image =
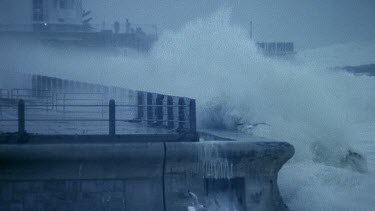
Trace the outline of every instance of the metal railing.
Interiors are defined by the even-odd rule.
[[[154,105],[116,105],[115,100],[110,100],[108,105],[96,105],[92,104],[80,105],[67,105],[69,104],[61,105],[55,104],[54,107],[80,107],[85,109],[94,107],[107,108],[108,112],[108,118],[88,118],[84,117],[68,118],[64,117],[46,118],[38,118],[39,114],[35,117],[29,118],[25,114],[26,108],[34,108],[47,105],[38,105],[34,104],[26,105],[24,100],[20,99],[17,106],[7,105],[0,105],[0,108],[9,107],[13,108],[13,110],[17,112],[16,118],[5,118],[1,115],[0,122],[17,122],[18,128],[17,133],[21,135],[26,133],[26,122],[62,122],[66,123],[71,122],[108,122],[108,135],[116,135],[116,122],[139,123],[146,123],[146,127],[150,126],[163,128],[180,133],[196,133],[196,109],[195,100],[190,100],[188,105],[181,102],[184,100],[179,100],[178,104],[170,103],[164,105],[159,103]],[[121,108],[130,108],[136,108],[147,111],[147,116],[132,118],[118,118],[117,114],[121,114]],[[174,110],[177,110],[177,115],[174,115]],[[117,109],[120,112],[116,112]],[[44,127],[41,124],[40,127]]]
[[[189,98],[166,95],[123,88],[70,80],[39,75],[32,75],[31,80],[31,89],[13,89],[8,91],[10,100],[0,101],[0,118],[3,122],[11,117],[14,117],[11,122],[17,122],[15,117],[8,114],[17,111],[17,102],[22,99],[26,103],[27,115],[26,113],[27,122],[39,121],[40,122],[69,122],[70,120],[80,122],[89,121],[105,122],[109,119],[108,99],[112,99],[116,100],[116,122],[125,127],[121,122],[132,123],[141,123],[143,128],[147,128],[147,132],[158,132],[162,133],[172,131],[182,133],[196,130],[196,118],[191,118],[196,115],[195,106],[195,100]],[[52,130],[62,126],[52,124],[47,126]],[[79,127],[87,123],[77,124],[70,124],[70,127]],[[0,133],[4,131],[4,124],[2,129],[0,124]],[[134,124],[132,129],[138,131]],[[96,132],[90,127],[91,133]],[[5,125],[5,128],[10,128],[10,125]],[[105,130],[101,126],[100,131]],[[129,128],[128,132],[132,132]],[[77,129],[77,133],[81,133]]]
[[[97,105],[101,108],[100,112],[102,116],[103,116],[105,112],[106,112],[104,108],[106,100],[106,96],[105,93],[56,93],[55,97],[54,106],[55,107],[57,112],[61,112],[65,114],[68,113],[94,113],[98,112],[98,111],[90,109],[85,111],[74,109],[68,109],[74,107],[68,105],[72,105],[83,105],[81,106],[90,105]],[[59,105],[61,106],[56,106]]]
[[[44,100],[48,103],[52,103],[54,98],[54,96],[52,92],[48,90],[42,90],[24,89],[11,89],[10,96],[11,99],[23,99],[27,100],[32,99],[37,97],[40,100]]]

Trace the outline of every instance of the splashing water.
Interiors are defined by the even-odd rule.
[[[375,126],[370,129],[370,135],[365,137],[357,123],[369,122],[371,126],[375,121],[374,96],[373,91],[375,87],[374,78],[366,77],[355,77],[350,74],[329,70],[333,66],[356,65],[361,62],[375,62],[369,55],[375,50],[375,43],[342,45],[300,52],[295,61],[281,61],[264,57],[257,52],[254,42],[248,39],[246,30],[230,23],[231,9],[224,8],[209,16],[190,22],[178,31],[165,32],[148,55],[123,57],[115,56],[100,52],[88,53],[73,49],[55,50],[29,44],[18,47],[0,49],[0,53],[3,59],[0,64],[4,67],[27,72],[31,69],[35,72],[59,77],[160,92],[197,98],[201,128],[214,126],[221,129],[234,129],[239,122],[251,124],[263,122],[270,126],[267,133],[254,132],[254,134],[292,143],[296,149],[296,156],[281,170],[279,178],[280,190],[290,210],[371,210],[375,204],[374,156],[375,152],[373,133]],[[340,164],[350,151],[356,152],[369,159],[369,172],[364,174],[359,173],[347,166]],[[213,174],[222,174],[214,163]],[[363,147],[363,140],[370,144]],[[208,169],[212,164],[204,164]]]
[[[233,176],[233,164],[228,161],[224,156],[224,158],[219,155],[219,152],[217,147],[218,146],[213,143],[208,142],[204,144],[202,149],[200,149],[199,154],[199,162],[197,165],[197,172],[202,172],[205,178],[226,179],[231,179]]]

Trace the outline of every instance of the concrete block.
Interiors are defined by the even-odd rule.
[[[277,184],[277,173],[285,162],[293,156],[294,152],[294,147],[286,143],[276,142],[193,142],[189,143],[166,143],[166,168],[165,175],[168,180],[165,187],[166,193],[167,210],[183,210],[186,205],[186,201],[176,199],[176,195],[189,191],[191,184],[185,181],[196,181],[193,183],[198,184],[205,179],[209,178],[218,180],[223,179],[244,178],[245,184],[244,192],[241,198],[244,198],[244,202],[240,206],[247,210],[257,210],[261,211],[276,210],[289,210],[281,199]],[[196,194],[202,203],[212,200],[203,196],[208,191],[206,186],[206,189],[196,190]]]
[[[0,206],[0,211],[24,211],[23,205],[20,203],[15,204],[1,205]]]
[[[126,143],[122,144],[118,143],[98,144],[62,144],[50,144],[0,145],[0,176],[0,180],[46,180],[50,181],[59,180],[69,180],[84,179],[88,180],[103,179],[107,179],[111,180],[140,177],[146,177],[150,178],[161,177],[164,152],[163,143]],[[56,187],[53,184],[51,188],[59,188],[64,189],[64,185]]]
[[[243,210],[254,210],[258,211],[279,210],[283,211],[287,209],[280,196],[277,184],[277,174],[283,164],[293,156],[294,148],[287,143],[275,142],[243,142],[230,141],[226,142],[190,142],[168,143],[101,143],[89,144],[85,143],[33,144],[0,144],[0,210],[77,210],[82,211],[109,210],[186,211],[188,206],[192,205],[192,193],[199,199],[199,203],[207,206],[212,199],[219,201],[215,198],[218,192],[226,197],[233,197],[234,193]],[[230,183],[230,192],[226,189]]]
[[[127,180],[126,183],[126,210],[142,210],[159,211],[163,211],[163,196],[161,182],[161,178],[159,179],[141,179]]]
[[[97,181],[95,180],[86,180],[81,182],[81,191],[84,193],[94,193],[98,192],[97,183]]]
[[[53,193],[60,192],[65,192],[67,191],[66,182],[64,181],[60,181],[54,180],[52,181],[45,181],[44,184],[44,192],[49,193],[49,192]]]

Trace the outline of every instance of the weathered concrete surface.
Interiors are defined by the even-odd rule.
[[[121,210],[186,211],[190,203],[186,196],[189,191],[195,193],[204,204],[208,193],[206,179],[231,179],[238,178],[243,179],[244,183],[239,189],[244,189],[242,194],[244,210],[287,210],[279,194],[277,183],[277,174],[282,165],[293,155],[294,151],[293,147],[287,143],[265,142],[229,142],[144,143],[125,143],[63,144],[0,144],[0,210]]]
[[[167,210],[176,211],[182,210],[180,204],[187,204],[188,200],[182,196],[184,192],[191,191],[195,193],[203,202],[207,200],[208,190],[205,190],[204,179],[226,179],[243,178],[245,182],[244,193],[240,197],[244,197],[244,203],[241,207],[245,210],[259,211],[264,210],[288,210],[280,196],[277,184],[277,173],[285,162],[293,156],[294,152],[294,148],[290,144],[278,142],[236,142],[230,141],[228,142],[211,142],[189,143],[167,143],[167,153],[165,177]]]
[[[120,210],[163,210],[162,175],[164,152],[163,143],[140,143],[138,144],[50,144],[0,145],[0,210],[22,210],[27,211],[31,210],[46,211],[51,210],[82,211],[111,210],[115,211]]]
[[[162,176],[162,166],[164,155],[163,143],[146,143],[132,144],[128,144],[46,144],[0,145],[0,179],[38,180],[67,179],[103,179],[134,178],[139,176],[153,178]]]

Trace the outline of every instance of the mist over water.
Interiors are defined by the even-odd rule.
[[[89,53],[85,50],[73,48],[57,49],[43,47],[30,43],[17,43],[7,42],[0,50],[2,68],[31,73],[37,73],[65,78],[184,96],[196,98],[198,103],[199,128],[235,129],[238,123],[249,124],[264,123],[268,125],[267,129],[254,131],[255,135],[292,143],[296,149],[296,156],[281,170],[279,178],[280,189],[286,203],[291,210],[371,210],[375,204],[374,161],[369,162],[369,173],[359,173],[350,166],[345,166],[341,162],[350,149],[366,157],[368,152],[363,151],[362,139],[374,141],[374,138],[363,137],[357,124],[375,122],[374,96],[375,79],[366,76],[356,77],[348,73],[337,71],[331,71],[331,67],[375,62],[369,55],[374,55],[375,43],[341,45],[299,52],[295,61],[279,60],[265,57],[258,53],[254,42],[249,40],[247,30],[231,23],[231,9],[223,8],[210,16],[192,21],[177,31],[168,31],[163,33],[154,47],[146,56],[129,52],[127,57],[97,49]]]

